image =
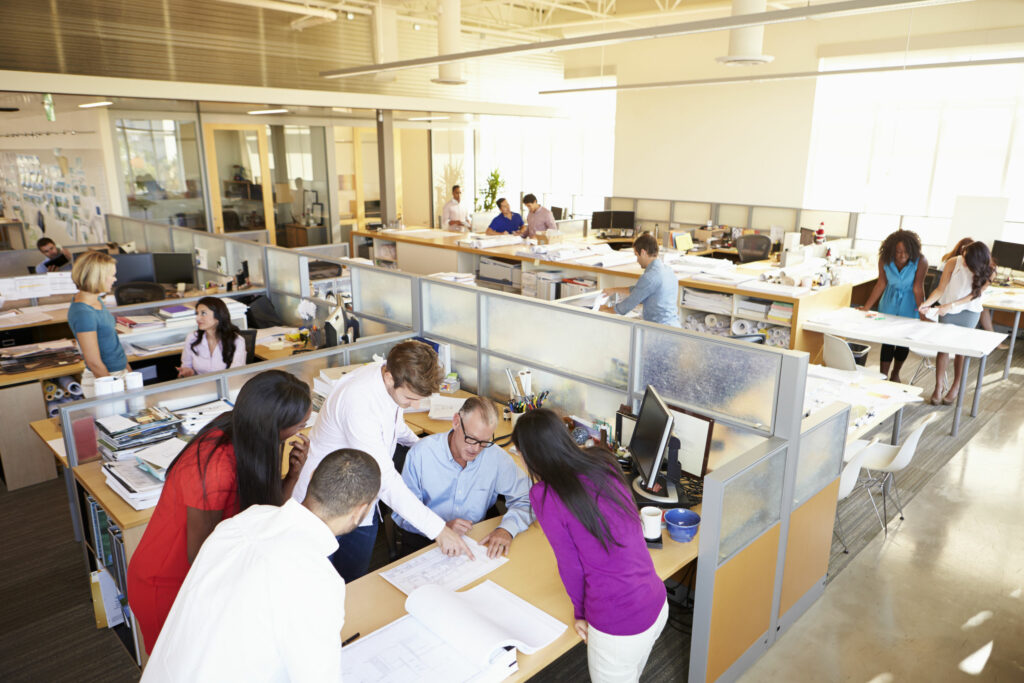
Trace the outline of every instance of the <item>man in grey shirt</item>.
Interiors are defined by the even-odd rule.
[[[523,237],[534,237],[537,233],[551,230],[556,230],[557,228],[552,212],[548,209],[540,205],[535,196],[531,193],[523,196],[523,203],[529,209],[526,224],[522,231]]]
[[[640,265],[645,271],[633,288],[624,287],[608,288],[603,291],[607,296],[622,295],[627,297],[608,310],[624,315],[641,303],[643,307],[642,316],[644,320],[676,327],[680,327],[677,303],[678,299],[678,279],[672,269],[657,257],[659,249],[657,241],[649,232],[644,232],[634,240],[633,247]]]

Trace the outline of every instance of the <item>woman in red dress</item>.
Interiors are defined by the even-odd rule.
[[[290,452],[288,474],[282,479],[282,449],[285,441],[300,432],[309,418],[311,406],[309,386],[289,373],[273,370],[254,375],[240,390],[233,410],[218,416],[198,434],[168,467],[166,482],[153,515],[130,562],[127,577],[128,602],[138,622],[147,652],[151,651],[183,581],[204,540],[221,520],[226,519],[255,504],[281,505],[290,495],[305,459],[309,441],[303,434]]]

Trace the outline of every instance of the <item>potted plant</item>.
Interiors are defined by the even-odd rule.
[[[500,212],[497,207],[497,202],[501,189],[505,186],[505,182],[498,169],[493,169],[482,184],[486,186],[483,196],[475,198],[475,214],[483,216],[487,218],[487,223]]]

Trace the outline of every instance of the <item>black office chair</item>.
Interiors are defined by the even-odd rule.
[[[735,246],[738,252],[739,262],[743,263],[767,259],[770,255],[772,243],[771,238],[766,235],[751,234],[753,235],[742,235],[735,240]]]
[[[125,305],[161,301],[167,298],[164,287],[158,283],[148,282],[129,282],[116,285],[114,291],[115,299],[118,306]]]
[[[757,344],[766,344],[766,335],[762,333],[751,333],[753,334],[730,335],[728,338]]]
[[[258,332],[256,329],[239,329],[239,334],[244,340],[246,351],[246,364],[254,363],[256,359],[255,354],[256,341]]]
[[[243,229],[241,225],[238,213],[232,210],[222,210],[222,216],[225,232],[241,231]]]

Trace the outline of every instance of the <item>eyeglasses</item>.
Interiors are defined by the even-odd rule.
[[[493,433],[490,440],[481,440],[470,436],[466,431],[462,422],[461,414],[460,417],[459,426],[463,434],[464,441],[471,446],[480,446],[484,448],[487,448],[495,444]]]

